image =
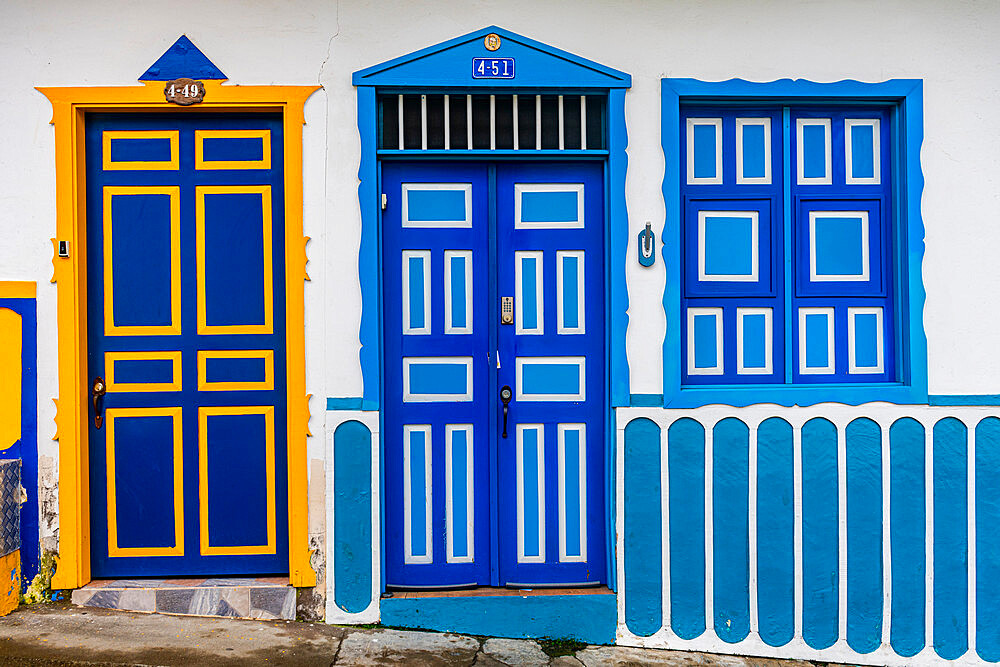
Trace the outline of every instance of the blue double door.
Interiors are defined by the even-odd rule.
[[[389,587],[542,586],[594,585],[605,582],[605,345],[603,164],[597,163],[386,162],[382,166],[383,217],[384,477],[386,582]]]
[[[87,387],[89,440],[91,567],[94,578],[150,576],[276,574],[288,572],[283,144],[281,116],[261,114],[195,114],[91,114],[86,122],[87,240]]]

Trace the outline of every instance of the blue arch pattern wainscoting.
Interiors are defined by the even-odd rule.
[[[617,514],[618,644],[871,664],[978,664],[1000,660],[1000,530],[1000,407],[891,406],[883,403],[855,406],[824,404],[806,408],[759,405],[742,408],[712,406],[691,410],[617,409]]]

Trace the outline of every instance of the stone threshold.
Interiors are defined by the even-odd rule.
[[[296,612],[296,590],[290,586],[287,578],[277,577],[239,578],[93,580],[82,588],[74,590],[71,597],[72,603],[79,606],[140,612],[192,616],[221,617],[266,620],[294,620]]]

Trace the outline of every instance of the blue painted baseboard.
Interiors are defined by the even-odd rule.
[[[381,624],[388,626],[426,629],[476,635],[485,635],[516,638],[568,638],[592,644],[613,644],[616,636],[617,608],[615,595],[611,593],[597,594],[538,596],[513,596],[390,598],[381,600]]]

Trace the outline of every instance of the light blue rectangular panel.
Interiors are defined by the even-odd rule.
[[[766,353],[768,345],[766,326],[766,316],[762,314],[747,314],[742,317],[742,331],[743,367],[757,369],[766,367]]]
[[[824,368],[829,366],[828,315],[820,313],[810,313],[805,315],[806,339],[806,367],[811,368]]]
[[[765,126],[748,124],[742,126],[742,144],[743,178],[762,178],[766,176],[765,152]]]
[[[694,336],[695,352],[695,368],[713,368],[718,366],[717,333],[717,316],[713,314],[706,314],[693,316],[693,331],[688,334]]]
[[[467,324],[466,297],[466,258],[462,256],[451,256],[450,260],[451,298],[451,326],[455,328],[465,328]]]
[[[803,125],[802,130],[802,152],[803,166],[802,173],[805,178],[825,178],[826,174],[826,130],[824,125]]]
[[[425,327],[424,278],[424,257],[410,256],[408,260],[408,280],[409,316],[409,329],[421,329]]]
[[[851,156],[850,175],[854,178],[872,178],[876,175],[874,171],[874,127],[870,125],[854,125],[850,127]]]
[[[468,557],[468,496],[468,442],[466,430],[456,430],[451,433],[452,463],[452,532],[453,555],[457,557]]]
[[[579,319],[579,262],[576,256],[563,256],[562,261],[562,292],[561,296],[563,303],[563,327],[568,328],[576,328],[580,326]]]
[[[539,450],[538,445],[538,431],[534,428],[525,428],[522,433],[523,516],[523,554],[527,557],[540,555],[539,529],[539,509],[540,501],[538,467]]]
[[[709,275],[733,275],[748,276],[753,274],[753,221],[751,217],[722,216],[706,215],[704,224],[705,268],[705,273]]]
[[[716,125],[699,125],[695,124],[693,129],[694,149],[694,178],[717,178],[716,167],[717,146]]]
[[[521,191],[521,222],[574,222],[579,219],[578,200],[578,193],[574,191]]]
[[[566,556],[581,556],[580,518],[581,514],[580,495],[580,431],[575,429],[567,429],[564,433],[564,469],[565,527]]]
[[[447,190],[443,189],[425,190],[414,189],[411,185],[407,190],[407,217],[409,221],[418,222],[431,222],[444,221],[461,223],[467,221],[466,200],[466,192],[462,189]]]
[[[410,476],[410,522],[411,554],[415,556],[426,556],[428,552],[426,540],[426,533],[429,509],[426,502],[426,487],[425,482],[426,476],[425,441],[426,435],[424,431],[411,430],[409,434],[409,441],[410,454],[409,458],[410,468],[406,473]]]
[[[816,275],[821,276],[831,275],[848,276],[861,276],[864,272],[864,258],[863,249],[868,240],[864,236],[864,227],[862,218],[855,216],[824,216],[815,217],[815,249]]]
[[[521,292],[520,297],[522,305],[522,318],[521,329],[538,329],[537,281],[536,266],[537,261],[536,257],[521,257]]]
[[[409,393],[414,394],[466,394],[468,390],[467,363],[461,363],[433,362],[435,363],[414,363],[409,366]]]
[[[874,313],[859,313],[854,315],[854,330],[855,362],[857,367],[878,367],[878,349],[880,342],[878,338],[878,316]]]
[[[580,380],[580,369],[578,363],[555,363],[547,362],[539,363],[531,362],[523,364],[520,391],[524,394],[577,394],[581,391]]]

